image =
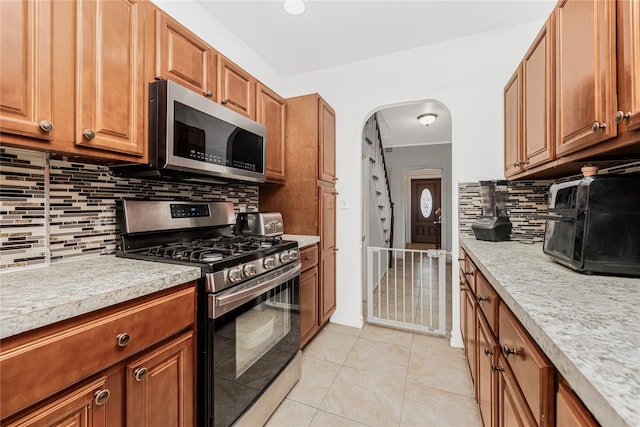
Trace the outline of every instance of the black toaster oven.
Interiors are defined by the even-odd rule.
[[[586,177],[578,180],[552,185],[550,189],[548,214],[541,217],[546,220],[543,251],[557,262],[581,272],[620,275],[640,276],[640,174],[610,175]]]

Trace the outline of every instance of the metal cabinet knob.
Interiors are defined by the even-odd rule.
[[[507,358],[511,355],[517,356],[517,350],[514,348],[510,348],[506,345],[504,345],[502,349],[505,356]]]
[[[477,296],[476,300],[477,300],[478,303],[480,303],[484,301],[488,301],[488,298],[487,297]]]
[[[493,350],[486,348],[485,347],[484,352],[485,356],[489,357],[489,356],[493,355]]]
[[[94,131],[90,129],[86,129],[85,131],[84,129],[83,135],[85,138],[91,140],[95,138],[95,136],[96,136]]]
[[[213,92],[210,90],[209,90],[205,92],[205,96],[207,97],[211,97],[213,96]]]
[[[623,111],[617,111],[615,118],[615,122],[618,123],[622,122],[624,120],[630,120],[632,114],[631,113],[631,112],[624,113]]]
[[[117,335],[116,339],[118,346],[123,347],[125,346],[129,343],[130,339],[130,335],[127,333],[122,333]]]
[[[460,291],[463,292],[467,290],[467,288],[463,286],[460,286]]]
[[[229,101],[225,98],[226,99],[222,99],[221,103],[222,105],[226,105],[228,102]]]
[[[596,122],[593,123],[592,127],[592,131],[595,132],[599,131],[600,130],[605,130],[606,128],[606,123],[600,123],[596,121]]]
[[[504,370],[504,368],[498,365],[498,366],[491,364],[491,368],[492,372],[498,372],[496,371],[503,372]]]
[[[146,377],[148,372],[146,368],[142,367],[143,368],[139,368],[135,369],[134,373],[134,377],[136,381],[140,382],[144,380]]]
[[[305,260],[310,261],[312,260],[312,256],[307,256],[306,255]]]
[[[96,405],[103,405],[108,400],[110,396],[110,391],[107,389],[103,389],[105,390],[100,390],[95,393],[94,396],[94,401]]]
[[[473,272],[465,272],[464,274],[467,276],[473,276]]]
[[[46,132],[50,132],[54,130],[54,126],[52,122],[44,120],[39,123],[39,127],[42,128],[40,129]]]

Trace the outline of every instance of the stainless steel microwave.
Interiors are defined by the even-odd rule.
[[[165,80],[159,80],[149,84],[149,108],[148,163],[110,167],[115,175],[154,179],[170,179],[215,181],[219,179],[247,181],[260,183],[266,181],[266,129],[263,125],[224,107],[176,83]]]

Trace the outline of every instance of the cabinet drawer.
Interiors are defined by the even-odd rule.
[[[304,271],[312,267],[317,265],[318,261],[318,246],[316,245],[304,248],[300,251],[301,271]]]
[[[3,348],[0,354],[0,389],[13,391],[0,396],[1,418],[28,406],[141,350],[154,344],[192,325],[195,320],[195,286],[171,293],[123,304],[120,310],[117,306],[79,320],[73,319],[52,327],[45,332],[37,331],[3,343]],[[127,333],[130,339],[125,343],[121,338],[119,346],[118,337]]]
[[[498,309],[500,300],[498,295],[482,274],[478,273],[476,275],[476,300],[478,301],[478,305],[488,322],[492,332],[497,336],[498,328]]]
[[[539,426],[551,426],[554,418],[553,409],[554,372],[551,363],[505,305],[502,302],[499,306],[499,329],[501,352],[512,371],[516,380],[520,387],[527,403],[536,421]]]

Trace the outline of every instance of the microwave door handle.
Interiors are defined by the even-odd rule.
[[[226,295],[215,297],[215,303],[216,307],[223,307],[235,303],[236,307],[263,294],[298,275],[301,269],[301,263],[297,263],[296,266],[283,274],[269,280],[235,292],[232,292]]]

